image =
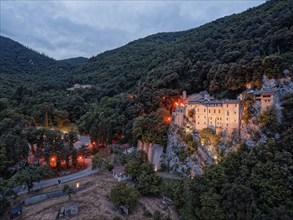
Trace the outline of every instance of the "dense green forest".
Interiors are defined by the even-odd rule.
[[[103,128],[103,124],[112,125],[110,129],[114,134],[122,133],[128,138],[133,138],[132,134],[134,121],[140,116],[148,119],[150,113],[155,112],[160,108],[170,111],[173,99],[185,89],[189,94],[207,89],[211,93],[219,97],[233,97],[244,89],[246,83],[252,82],[254,87],[261,87],[263,74],[273,78],[283,77],[282,69],[289,68],[293,61],[292,49],[293,45],[292,12],[292,1],[269,1],[265,4],[242,13],[222,18],[197,28],[182,32],[166,33],[159,33],[130,43],[120,48],[103,53],[91,58],[87,64],[82,66],[80,70],[74,75],[74,79],[81,83],[94,82],[98,93],[96,97],[100,101],[96,109],[86,114],[79,123],[86,132],[90,132],[92,125],[91,121],[98,120],[94,122]],[[143,133],[139,138],[150,140]],[[107,115],[100,112],[107,108]],[[134,98],[125,99],[127,95]],[[162,97],[168,97],[167,101]],[[164,142],[163,138],[158,142]]]
[[[165,144],[169,120],[173,105],[183,90],[191,93],[206,90],[218,97],[234,97],[245,88],[245,84],[251,82],[254,88],[260,88],[262,84],[261,80],[264,74],[271,78],[279,78],[283,76],[283,69],[289,69],[292,73],[293,55],[293,2],[289,0],[271,0],[262,5],[239,14],[225,17],[191,30],[171,33],[160,33],[137,40],[117,49],[105,52],[89,59],[77,59],[57,61],[24,46],[6,37],[0,36],[0,169],[0,191],[1,195],[7,191],[6,180],[15,173],[8,173],[7,169],[28,156],[28,143],[39,142],[36,126],[45,124],[47,119],[50,127],[61,127],[65,125],[76,124],[80,133],[90,134],[92,139],[101,144],[116,142],[134,142],[138,139],[149,142]],[[292,198],[292,149],[292,128],[287,124],[279,140],[273,140],[262,146],[250,149],[244,146],[239,152],[231,155],[220,164],[209,167],[205,174],[183,187],[178,186],[178,193],[185,195],[182,205],[176,204],[177,208],[186,219],[195,216],[200,219],[210,219],[214,216],[220,216],[224,218],[273,218],[278,214],[289,220],[292,203],[285,198]],[[52,150],[54,141],[59,141],[61,145],[73,145],[61,141],[59,132],[50,135],[50,141],[42,140],[40,146]],[[88,89],[66,90],[76,83],[93,85]],[[288,119],[284,125],[292,120],[290,114],[284,114]],[[247,210],[246,214],[238,214],[238,209]],[[240,203],[238,208],[231,205],[235,199],[235,204]],[[193,199],[185,199],[192,195]],[[0,210],[5,206],[1,203]]]
[[[122,47],[92,57],[87,61],[81,58],[75,58],[68,62],[54,60],[27,48],[9,39],[1,37],[1,76],[0,81],[2,98],[8,98],[14,107],[18,107],[24,115],[33,116],[37,124],[41,124],[43,119],[38,111],[44,104],[49,105],[51,110],[51,116],[56,118],[54,112],[62,113],[71,123],[78,123],[81,133],[89,133],[98,141],[103,142],[122,137],[127,141],[139,138],[164,144],[164,135],[153,140],[149,138],[150,134],[138,133],[133,124],[138,125],[142,117],[149,122],[147,127],[153,127],[157,120],[153,117],[154,113],[163,120],[171,112],[173,103],[182,91],[186,90],[189,94],[207,89],[211,93],[219,97],[233,97],[244,89],[246,83],[252,82],[254,87],[261,87],[263,74],[275,78],[282,77],[284,68],[290,68],[293,61],[292,47],[293,43],[293,33],[292,2],[288,0],[271,0],[262,5],[239,14],[228,16],[188,31],[155,34],[132,42]],[[87,84],[93,85],[92,89],[67,91],[74,83]],[[167,125],[162,122],[159,130],[165,130]]]
[[[284,97],[283,112],[284,117],[283,122],[283,126],[278,128],[281,135],[278,139],[273,138],[261,145],[254,148],[250,148],[243,144],[239,151],[230,154],[219,163],[208,167],[205,171],[203,175],[187,180],[164,184],[163,192],[172,198],[183,219],[292,219],[293,215],[293,186],[292,182],[293,174],[293,127],[292,123],[293,119],[292,111],[293,105],[293,94]]]

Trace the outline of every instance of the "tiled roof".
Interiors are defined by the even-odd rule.
[[[240,104],[240,100],[223,100],[223,104]]]
[[[116,167],[111,171],[117,175],[124,175],[126,172],[124,166],[119,166],[117,167]]]
[[[130,146],[127,142],[126,144],[123,144],[119,146],[121,149],[126,149],[131,148],[131,144]]]

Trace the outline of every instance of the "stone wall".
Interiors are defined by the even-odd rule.
[[[137,150],[143,151],[148,155],[148,159],[151,164],[153,164],[155,169],[157,170],[161,168],[161,157],[163,153],[163,147],[159,145],[150,143],[146,143],[139,141],[137,146]]]

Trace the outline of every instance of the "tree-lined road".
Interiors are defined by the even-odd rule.
[[[75,180],[80,179],[84,177],[92,175],[98,172],[98,169],[94,170],[92,170],[91,160],[92,159],[88,158],[84,160],[86,161],[85,162],[87,166],[87,167],[85,170],[64,176],[62,176],[50,179],[42,180],[40,182],[34,183],[34,185],[32,189],[32,191],[48,187],[55,185],[58,185],[58,180],[60,180],[62,185],[62,183],[64,183]],[[13,189],[16,194],[17,192],[17,195],[20,195],[28,192],[27,188],[23,188],[21,185],[20,187],[16,187]]]

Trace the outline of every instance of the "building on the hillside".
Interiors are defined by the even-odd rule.
[[[73,91],[79,89],[88,89],[92,87],[91,85],[87,84],[83,85],[79,84],[74,84],[74,86],[70,88],[69,88],[66,90]]]
[[[79,139],[73,144],[75,145],[73,145],[75,149],[79,149],[83,146],[87,146],[86,147],[90,145],[91,143],[91,141],[90,136],[82,135],[77,135],[77,139]]]
[[[276,95],[275,91],[271,89],[267,90],[256,91],[253,93],[255,101],[258,102],[260,102],[260,108],[261,112],[263,111],[274,104]]]
[[[186,106],[184,110],[179,110],[179,112],[176,111],[173,115],[174,123],[181,127],[183,123],[183,118],[181,112],[185,112],[185,115],[193,125],[193,130],[201,130],[205,128],[211,128],[217,131],[224,131],[230,134],[234,131],[239,131],[240,127],[240,117],[241,113],[240,106],[240,100],[216,100],[212,97],[205,91],[195,94],[188,97],[186,101]]]
[[[175,124],[179,126],[180,127],[184,126],[183,125],[183,122],[185,113],[185,109],[182,107],[177,107],[175,111],[175,112],[172,113],[173,119]]]
[[[163,147],[159,145],[150,143],[146,143],[139,141],[138,144],[137,150],[139,151],[143,151],[148,155],[148,159],[150,163],[154,166],[154,168],[156,171],[161,168],[161,157],[163,153]]]
[[[128,175],[125,170],[124,166],[117,166],[119,167],[115,167],[112,171],[112,174],[114,178],[118,180],[118,181],[129,180],[131,179],[131,176]]]
[[[123,144],[118,147],[121,149],[121,150],[123,154],[129,154],[135,151],[135,148],[129,144],[127,143],[125,144]]]

